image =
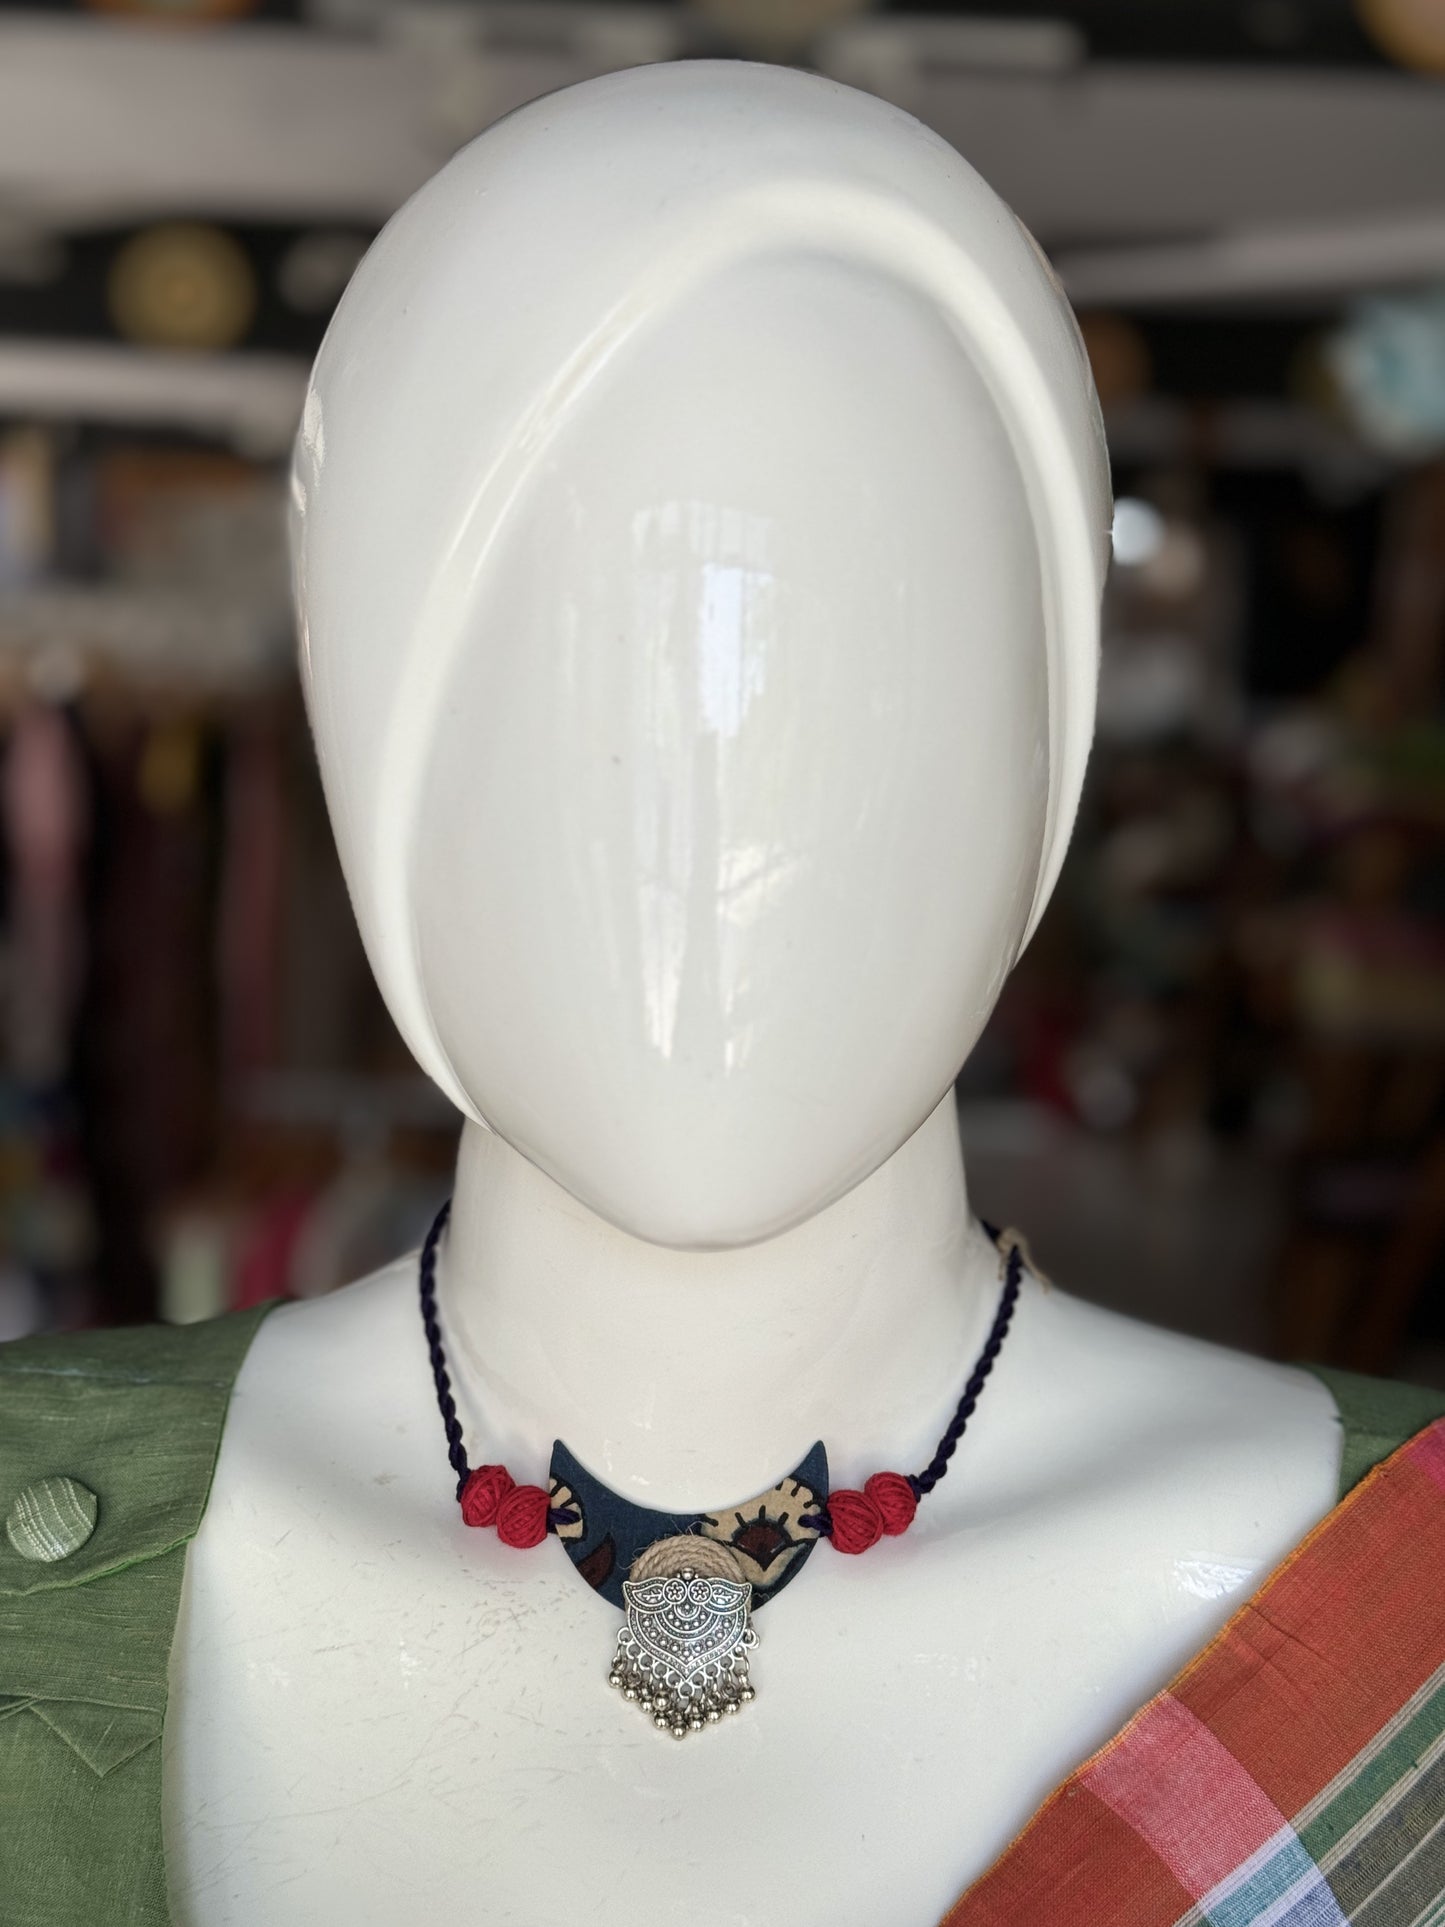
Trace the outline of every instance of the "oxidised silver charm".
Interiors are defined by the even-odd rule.
[[[751,1588],[734,1556],[720,1545],[687,1534],[658,1542],[640,1554],[623,1586],[626,1613],[608,1680],[650,1716],[655,1727],[681,1739],[736,1712],[756,1696],[749,1682],[749,1652],[758,1640],[750,1621]]]

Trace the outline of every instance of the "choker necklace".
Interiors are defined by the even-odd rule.
[[[829,1490],[827,1451],[817,1442],[793,1472],[763,1494],[713,1513],[670,1514],[635,1505],[589,1474],[559,1440],[554,1443],[548,1486],[519,1485],[501,1464],[469,1468],[438,1324],[435,1299],[437,1250],[450,1213],[450,1200],[439,1211],[420,1254],[419,1279],[422,1316],[463,1522],[470,1527],[492,1527],[511,1548],[528,1549],[556,1535],[583,1578],[624,1613],[608,1678],[611,1685],[649,1714],[655,1727],[680,1739],[737,1712],[756,1697],[749,1676],[749,1654],[758,1641],[751,1617],[794,1577],[821,1537],[843,1554],[860,1554],[911,1526],[918,1504],[942,1479],[999,1353],[1017,1301],[1024,1258],[1019,1234],[988,1229],[1000,1251],[1003,1286],[992,1328],[931,1461],[916,1475],[877,1471],[858,1489]]]

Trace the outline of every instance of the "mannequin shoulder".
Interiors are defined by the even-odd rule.
[[[1231,1427],[1256,1440],[1276,1436],[1302,1425],[1311,1429],[1326,1423],[1338,1448],[1339,1418],[1335,1398],[1314,1372],[1231,1349],[1107,1310],[1051,1285],[1030,1281],[1025,1316],[1018,1324],[1033,1371],[1049,1384],[1054,1396],[1110,1414],[1121,1425],[1168,1423],[1212,1432]]]
[[[1271,1539],[1270,1516],[1301,1532],[1330,1509],[1338,1496],[1344,1435],[1339,1405],[1327,1386],[1310,1371],[1237,1352],[1121,1316],[1030,1279],[1003,1366],[1019,1388],[1015,1422],[1030,1422],[1048,1437],[1055,1479],[1066,1466],[1071,1485],[1085,1477],[1100,1494],[1161,1505],[1182,1520],[1207,1517],[1229,1522],[1247,1539],[1256,1520]]]
[[[287,1302],[276,1308],[260,1327],[237,1383],[237,1395],[251,1402],[270,1397],[288,1399],[303,1385],[341,1384],[396,1369],[397,1358],[418,1358],[425,1375],[425,1358],[416,1293],[416,1257],[413,1252],[324,1296]]]
[[[1206,1463],[1228,1477],[1268,1478],[1287,1465],[1310,1465],[1332,1497],[1341,1465],[1342,1427],[1335,1397],[1313,1373],[1229,1350],[1122,1316],[1030,1279],[985,1407],[992,1430],[1011,1438],[1020,1429],[1073,1459],[1090,1452],[1137,1464]],[[248,1398],[290,1399],[301,1386],[395,1377],[399,1358],[417,1363],[429,1401],[430,1389],[417,1309],[415,1255],[409,1255],[325,1297],[282,1305],[264,1321],[251,1348],[237,1390]],[[1044,1456],[1029,1450],[1025,1462]]]
[[[1077,1395],[1084,1400],[1124,1399],[1136,1422],[1149,1425],[1159,1437],[1167,1427],[1181,1439],[1212,1440],[1217,1450],[1228,1440],[1255,1465],[1275,1453],[1285,1461],[1323,1457],[1336,1471],[1340,1495],[1407,1440],[1445,1414],[1445,1391],[1328,1368],[1307,1370],[1258,1358],[1121,1317],[1040,1287],[1039,1333],[1041,1361],[1059,1383],[1066,1357]]]

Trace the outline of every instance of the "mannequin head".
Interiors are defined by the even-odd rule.
[[[1108,531],[1108,481],[1087,369],[1067,307],[1026,233],[951,149],[906,115],[865,95],[787,69],[695,62],[610,76],[530,105],[468,147],[399,212],[363,263],[332,324],[314,373],[296,459],[293,538],[308,701],[343,863],[370,956],[398,1024],[424,1066],[458,1101],[610,1222],[651,1241],[687,1247],[743,1245],[800,1223],[876,1169],[938,1103],[977,1036],[1052,887],[1075,811],[1091,727],[1098,605]]]

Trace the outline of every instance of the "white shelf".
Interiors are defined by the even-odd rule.
[[[69,420],[177,427],[218,435],[256,457],[277,457],[286,453],[300,417],[308,366],[301,358],[260,354],[210,355],[175,353],[108,345],[0,338],[0,414],[28,421]]]

